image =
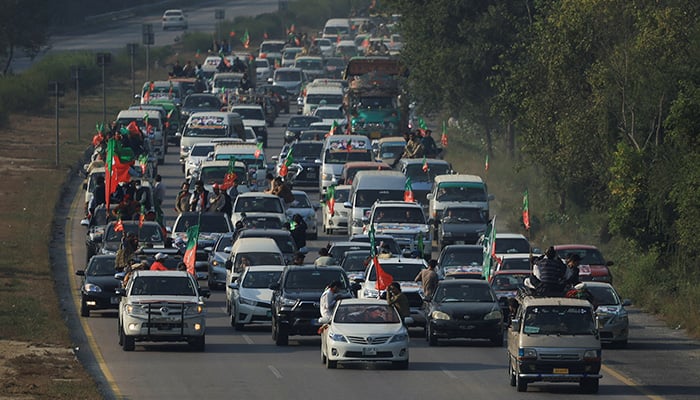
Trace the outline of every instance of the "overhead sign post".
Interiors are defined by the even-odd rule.
[[[154,44],[154,39],[153,24],[142,24],[142,44],[146,46],[146,80],[150,82],[150,62],[149,60],[150,46]]]
[[[218,33],[218,46],[220,46],[223,39],[222,38],[223,25],[222,21],[224,20],[225,16],[225,10],[223,9],[215,9],[215,13],[216,27],[215,29]]]
[[[62,83],[57,81],[50,81],[48,84],[48,92],[49,96],[54,96],[56,100],[55,101],[56,136],[56,156],[55,165],[58,169],[60,160],[59,123],[59,98],[65,96],[65,91],[64,87]]]
[[[131,66],[130,70],[132,86],[132,98],[136,94],[135,89],[135,59],[136,51],[138,47],[138,43],[127,43],[127,51],[130,57],[130,66]]]

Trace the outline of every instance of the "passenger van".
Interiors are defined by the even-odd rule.
[[[374,203],[379,200],[391,200],[402,201],[404,198],[404,194],[406,182],[406,176],[399,171],[387,170],[367,170],[363,171],[359,171],[355,176],[350,189],[349,201],[345,203],[345,207],[351,209],[348,224],[348,235],[359,234],[363,233],[363,228],[369,220],[369,213]]]
[[[153,81],[149,82],[145,82],[142,88],[140,99],[140,104],[148,104],[153,100],[172,100],[178,107],[181,106],[184,98],[184,91],[180,82],[172,81]]]
[[[321,156],[321,174],[319,182],[319,191],[321,195],[325,195],[327,188],[333,184],[337,184],[340,178],[344,164],[351,161],[374,161],[371,149],[371,143],[368,137],[361,135],[330,135],[325,139],[323,150]]]
[[[439,175],[434,178],[432,190],[427,196],[429,204],[429,217],[433,219],[436,225],[442,216],[443,211],[447,205],[467,205],[477,207],[485,211],[485,215],[487,220],[489,219],[489,201],[495,199],[493,195],[488,194],[486,185],[482,178],[478,176],[465,174],[453,174],[449,175]]]
[[[334,106],[339,107],[343,104],[344,91],[341,84],[336,82],[330,82],[322,80],[315,80],[315,81],[307,85],[304,92],[302,115],[312,115],[314,110],[319,107],[320,104],[330,107]]]
[[[236,138],[245,139],[245,128],[241,116],[235,113],[225,112],[199,112],[191,115],[188,120],[183,129],[182,136],[180,143],[180,163],[184,164],[190,149],[194,143],[204,142],[208,142],[213,139]]]
[[[350,34],[350,20],[347,18],[332,18],[327,21],[324,27],[322,35],[323,38],[328,38],[335,41],[339,35],[341,39],[345,38],[349,38]]]
[[[143,139],[148,142],[148,147],[152,153],[157,159],[159,164],[164,164],[167,145],[163,123],[160,112],[156,110],[121,110],[116,118],[117,129],[126,128],[135,121],[141,132]]]
[[[231,292],[229,285],[237,279],[246,267],[253,267],[257,265],[276,265],[285,266],[284,256],[274,239],[270,238],[253,237],[247,238],[240,238],[235,241],[232,246],[229,259],[225,264],[227,270],[226,281],[226,286],[227,298],[230,298]]]

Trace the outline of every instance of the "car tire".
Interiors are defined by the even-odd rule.
[[[502,347],[504,342],[503,334],[497,334],[497,335],[491,338],[490,339],[491,344],[495,347]]]
[[[90,310],[87,305],[85,300],[83,299],[81,299],[80,312],[80,316],[83,317],[89,317],[90,315]]]
[[[189,343],[192,348],[196,351],[200,352],[204,352],[205,351],[206,343],[205,335],[203,334],[202,336],[194,337],[190,338]]]
[[[239,323],[235,323],[233,324],[234,330],[239,331],[243,331],[245,326],[245,324]]]
[[[430,322],[426,322],[426,338],[428,342],[429,346],[437,346],[438,344],[438,339],[437,337],[434,333],[432,328]]]
[[[515,384],[517,392],[526,392],[527,390],[528,383],[525,379],[521,378],[516,374],[515,377],[516,384]]]
[[[398,361],[392,362],[392,364],[395,369],[404,370],[408,369],[409,365],[409,361],[408,360],[404,360],[402,361]]]
[[[588,378],[586,379],[581,379],[580,383],[580,387],[583,392],[589,394],[593,394],[598,393],[599,389],[599,380],[595,378]]]
[[[123,331],[121,328],[121,322],[119,322],[118,327],[118,345],[121,346],[123,345],[123,341],[124,337]]]
[[[329,369],[336,369],[337,367],[337,361],[331,360],[327,357],[326,358],[326,368]]]
[[[326,365],[327,358],[322,349],[321,352],[321,358],[322,364]]]
[[[273,328],[273,337],[277,346],[287,346],[288,344],[288,333],[278,324],[280,323],[276,323]]]
[[[508,370],[509,376],[509,382],[510,386],[515,387],[516,385],[516,378],[514,370],[512,367],[512,363],[509,359],[509,366]]]
[[[236,324],[236,313],[234,308],[230,306],[229,311],[230,309],[229,316],[230,326],[235,328]]]
[[[129,336],[122,332],[123,337],[122,338],[122,347],[123,351],[134,351],[135,349],[135,338],[131,336]]]

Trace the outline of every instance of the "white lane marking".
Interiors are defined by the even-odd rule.
[[[277,379],[282,379],[282,375],[274,366],[270,365],[268,365],[268,369],[274,374]]]
[[[254,344],[254,340],[253,342],[252,338],[247,335],[242,335],[242,336],[246,343],[250,345]]]
[[[443,368],[442,367],[442,372],[446,374],[449,378],[453,379],[457,379],[457,376],[453,373],[452,372],[447,370]]]

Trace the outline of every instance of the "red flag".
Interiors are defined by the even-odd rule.
[[[410,178],[407,178],[405,186],[404,199],[405,202],[413,202],[415,201],[412,189],[412,186]]]
[[[130,135],[141,135],[141,131],[137,124],[135,120],[133,121],[132,121],[127,125],[127,129]]]
[[[235,172],[235,158],[230,158],[227,173],[225,174],[223,182],[219,187],[223,190],[227,190],[234,185],[237,178],[237,174]]]
[[[264,39],[268,39],[268,33],[265,31],[264,30],[263,37]]]
[[[443,148],[446,148],[448,144],[447,131],[446,124],[444,120],[442,126],[441,144]]]
[[[288,168],[286,164],[283,164],[280,168],[279,174],[280,176],[285,177],[288,173]]]
[[[123,232],[124,230],[123,221],[122,223],[121,217],[114,225],[114,231],[117,232]]]
[[[196,262],[196,255],[199,232],[199,225],[195,225],[188,228],[187,233],[187,245],[185,253],[183,257],[183,261],[187,268],[187,272],[196,277],[196,272],[195,268]]]
[[[334,212],[335,198],[331,197],[328,201],[327,203],[330,215],[333,216],[334,216]]]
[[[487,152],[485,159],[485,171],[486,173],[489,169],[489,156]]]
[[[528,192],[527,189],[524,193],[523,202],[522,216],[523,222],[524,225],[526,230],[530,229],[529,205],[529,199]]]
[[[427,162],[425,155],[423,158],[423,163],[422,168],[423,172],[427,173],[429,170],[429,166]]]
[[[376,279],[375,288],[380,291],[386,289],[393,281],[392,275],[384,271],[380,264],[377,256],[374,256],[373,261],[374,265],[376,269]]]
[[[262,142],[261,142],[257,144],[256,149],[254,155],[257,160],[262,154],[263,144]]]

